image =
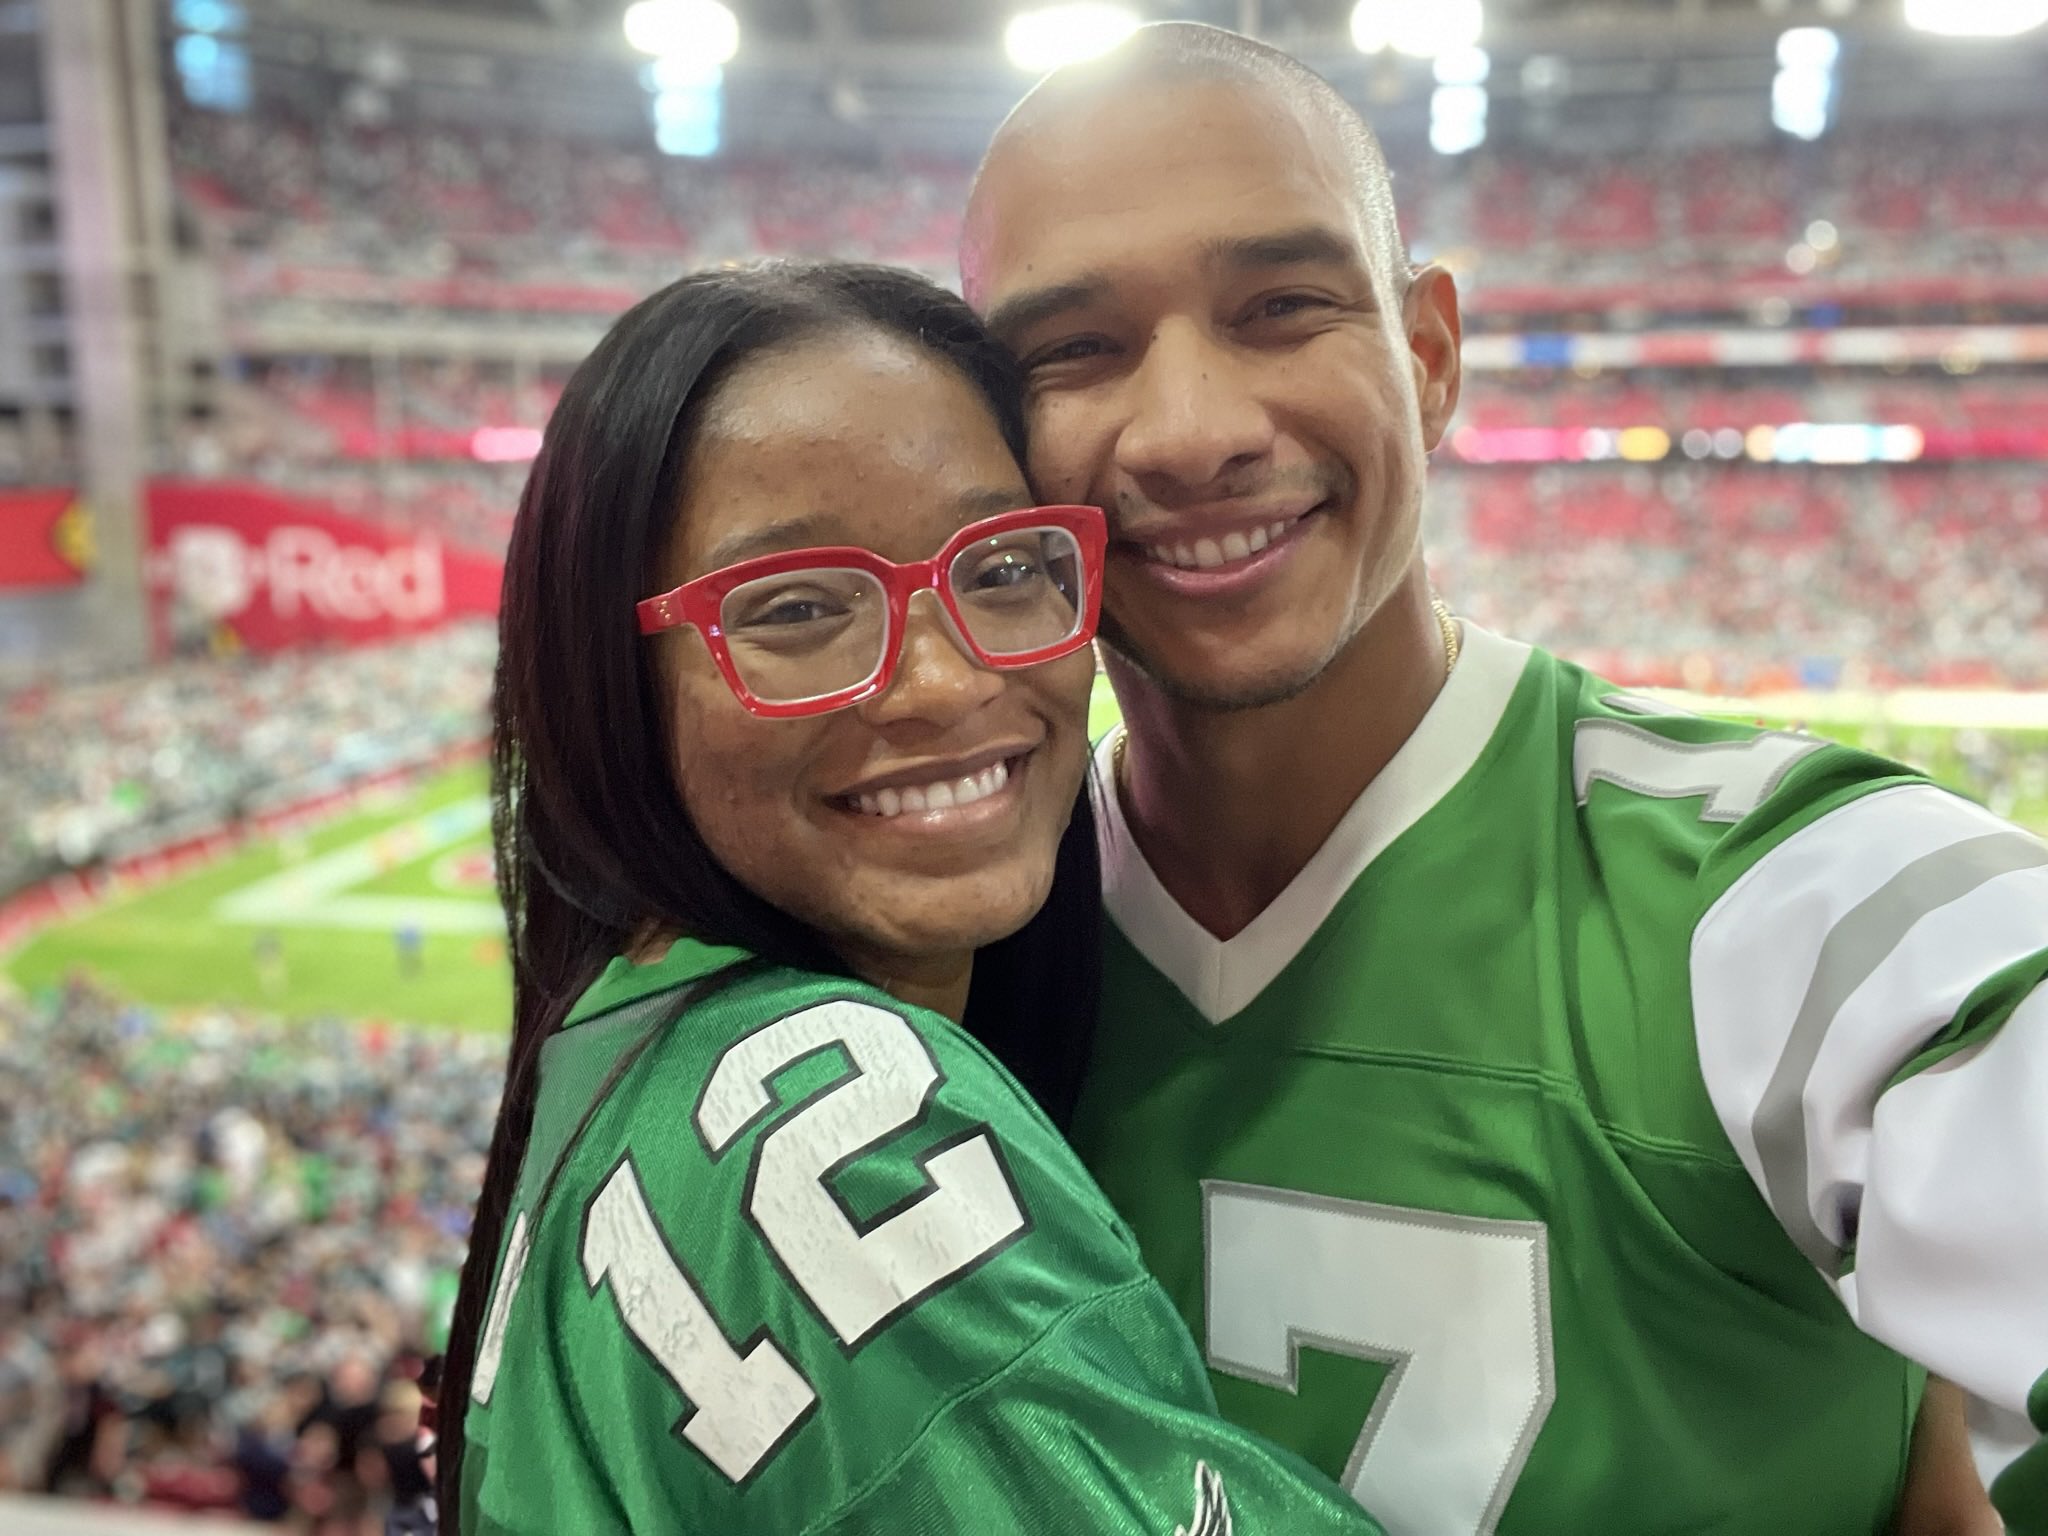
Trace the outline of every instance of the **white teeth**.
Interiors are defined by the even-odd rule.
[[[855,806],[861,813],[888,819],[906,813],[918,814],[961,807],[998,793],[1006,786],[1009,775],[1007,762],[1000,761],[974,774],[956,779],[900,789],[888,788],[853,796]]]
[[[1145,553],[1155,561],[1188,570],[1207,570],[1243,560],[1267,547],[1286,532],[1291,524],[1283,519],[1247,533],[1233,531],[1220,539],[1200,538],[1191,545],[1186,543],[1145,545]]]

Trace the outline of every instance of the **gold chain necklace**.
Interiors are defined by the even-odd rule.
[[[1447,671],[1454,668],[1458,661],[1462,646],[1461,632],[1447,604],[1441,598],[1431,597],[1432,610],[1438,622],[1444,643]]]
[[[1432,611],[1438,623],[1444,649],[1447,673],[1456,666],[1462,649],[1462,636],[1452,612],[1442,599],[1433,596],[1431,600]],[[1125,765],[1129,736],[1128,727],[1120,729],[1112,751],[1112,782],[1119,795],[1126,791],[1127,781]]]

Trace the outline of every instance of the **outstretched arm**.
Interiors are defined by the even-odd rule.
[[[1779,837],[1720,892],[1696,928],[1691,963],[1701,1065],[1722,1124],[1783,1228],[1831,1282],[1861,1328],[1976,1396],[2019,1412],[2048,1366],[2048,986],[2048,845],[1966,801],[1925,784],[1906,784],[1850,800]],[[1724,846],[1740,861],[1745,837],[1739,829]]]

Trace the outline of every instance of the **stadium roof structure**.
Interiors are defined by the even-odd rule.
[[[1493,133],[1580,153],[1610,145],[1764,142],[1772,137],[1770,98],[1779,37],[1790,28],[1825,26],[1841,36],[1839,116],[1867,121],[2040,116],[2040,81],[2048,76],[2048,28],[1996,43],[1930,37],[1907,29],[1898,0],[1486,0],[1483,45],[1492,55]],[[646,130],[645,100],[618,87],[622,71],[644,66],[620,27],[626,0],[240,0],[259,76],[299,103],[342,102],[351,76],[411,115],[621,135]],[[725,0],[741,20],[741,49],[726,71],[727,144],[740,151],[974,153],[1030,80],[1003,56],[1003,26],[1032,0]],[[1370,111],[1389,141],[1426,141],[1433,76],[1427,60],[1359,53],[1349,39],[1350,0],[1123,0],[1144,19],[1198,19],[1251,31],[1302,56]],[[307,75],[325,76],[336,89],[306,91]]]

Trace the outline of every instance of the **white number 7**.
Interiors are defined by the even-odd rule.
[[[1393,1364],[1343,1469],[1342,1484],[1396,1536],[1491,1536],[1555,1395],[1545,1229],[1539,1222],[1483,1220],[1220,1181],[1204,1181],[1208,1358],[1215,1369],[1294,1393],[1301,1346]]]

